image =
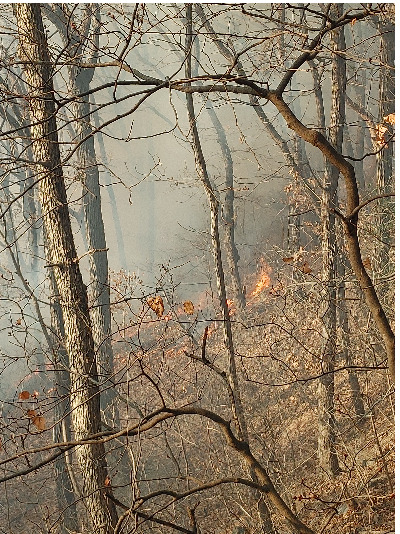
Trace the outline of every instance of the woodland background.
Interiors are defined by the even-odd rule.
[[[80,533],[182,532],[187,533],[327,533],[390,534],[394,527],[394,4],[18,4],[0,4],[1,121],[0,144],[0,268],[1,532]]]

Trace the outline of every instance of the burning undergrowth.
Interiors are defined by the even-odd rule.
[[[368,414],[361,420],[356,417],[347,370],[337,373],[336,380],[335,414],[337,427],[337,449],[342,473],[331,481],[318,466],[316,428],[318,424],[317,399],[320,372],[321,319],[318,313],[320,290],[319,282],[310,283],[311,274],[298,269],[297,285],[305,281],[301,295],[292,289],[292,262],[283,262],[284,270],[273,269],[265,260],[259,260],[257,270],[246,277],[246,307],[240,308],[233,298],[227,301],[232,329],[239,387],[249,432],[249,443],[255,455],[267,469],[284,498],[302,519],[318,530],[328,523],[325,531],[330,534],[338,530],[350,534],[379,528],[385,522],[377,518],[384,513],[389,524],[393,511],[393,494],[390,474],[393,464],[389,399],[383,395],[381,373],[360,375],[361,393]],[[114,369],[112,380],[118,393],[116,403],[120,428],[143,421],[148,415],[166,406],[174,408],[195,407],[211,410],[235,425],[227,380],[229,369],[223,318],[215,292],[202,291],[185,300],[179,299],[174,290],[165,285],[156,292],[145,293],[132,280],[130,285],[113,293],[113,335]],[[209,420],[185,416],[159,425],[115,448],[132,452],[131,473],[121,472],[120,460],[109,458],[110,484],[119,484],[118,491],[124,501],[132,497],[132,482],[138,496],[167,487],[169,491],[184,492],[187,488],[220,478],[246,477],[246,466],[232,451],[217,426]],[[172,518],[185,524],[186,506],[195,507],[204,530],[223,533],[233,516],[252,533],[257,525],[257,500],[251,491],[226,485],[212,490],[204,498],[190,497],[184,505],[176,504],[173,512],[164,496],[149,503],[147,511],[165,519]],[[26,448],[52,442],[51,434],[64,415],[54,416],[54,409],[64,398],[57,389],[44,392],[28,387],[26,382],[4,426],[3,451],[17,454]],[[362,365],[375,359],[375,334],[363,323],[361,330],[356,303],[350,309],[354,364]],[[45,470],[37,480],[32,473],[30,484],[51,486],[51,473]],[[99,372],[100,389],[106,390],[108,379]],[[272,517],[283,534],[287,531],[276,516]],[[365,336],[370,336],[369,353],[365,352]],[[346,363],[338,357],[337,368]]]
[[[336,419],[338,431],[337,449],[342,472],[335,481],[328,483],[325,474],[318,468],[316,427],[318,423],[317,404],[318,387],[321,370],[321,318],[318,313],[320,298],[320,284],[314,274],[318,268],[302,258],[284,262],[293,271],[296,267],[296,287],[304,281],[302,292],[294,291],[291,275],[281,271],[278,276],[265,260],[260,260],[258,271],[246,277],[246,305],[242,310],[232,298],[227,301],[234,339],[238,374],[244,409],[250,430],[250,444],[278,484],[284,497],[306,521],[314,521],[317,513],[321,527],[331,516],[325,532],[334,532],[338,528],[350,533],[356,523],[361,530],[377,524],[376,514],[379,506],[383,506],[390,518],[392,512],[391,482],[385,474],[384,462],[388,466],[393,460],[390,434],[374,419],[372,427],[368,418],[359,422],[355,413],[347,370],[339,372],[336,378]],[[137,402],[143,414],[163,406],[197,406],[211,409],[230,421],[232,417],[230,399],[224,383],[229,367],[225,342],[222,316],[214,293],[202,292],[189,301],[175,300],[167,293],[143,298],[138,313],[140,328],[137,324],[117,333],[116,344],[125,343],[125,350],[119,350],[117,358],[121,389]],[[188,477],[201,481],[211,480],[217,475],[240,476],[244,465],[233,460],[220,433],[211,425],[204,426],[193,420],[186,419],[151,435],[150,441],[142,440],[141,451],[144,466],[140,474],[143,485],[153,492],[167,476],[176,491],[183,488]],[[362,392],[368,390],[369,402],[377,402],[386,417],[390,417],[390,404],[383,400],[379,374],[360,376]],[[365,338],[363,333],[354,329],[355,321],[351,326],[353,333],[353,360],[356,365],[375,358],[373,344],[368,355],[363,350]],[[386,497],[377,504],[368,477],[376,488],[383,484]],[[251,532],[252,524],[251,514],[256,515],[256,502],[252,503],[246,523]],[[370,450],[362,449],[366,435],[372,440]],[[348,495],[358,495],[351,507],[347,507]],[[387,460],[380,459],[379,449],[383,445]],[[141,416],[128,410],[128,421]],[[226,499],[229,492],[220,491],[217,498]],[[345,362],[339,358],[336,366],[345,368]],[[369,514],[359,513],[368,504]],[[372,330],[368,335],[373,339],[376,334]],[[224,514],[221,503],[220,518]]]

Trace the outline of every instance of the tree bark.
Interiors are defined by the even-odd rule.
[[[68,210],[68,203],[62,170],[57,131],[51,65],[39,4],[20,4],[15,5],[20,47],[19,53],[24,65],[26,81],[29,93],[29,102],[33,151],[37,163],[35,167],[37,179],[40,177],[39,196],[47,239],[48,253],[59,293],[65,331],[65,344],[69,359],[71,374],[71,400],[72,418],[76,440],[101,431],[99,389],[91,379],[97,380],[97,372],[93,338],[90,321],[86,288],[83,283],[77,258]],[[116,521],[116,507],[105,499],[104,490],[107,473],[104,444],[99,443],[78,447],[77,455],[82,474],[82,493],[96,532],[100,534],[110,534]]]
[[[282,115],[286,122],[288,127],[300,135],[308,142],[319,149],[329,162],[335,165],[344,178],[346,190],[346,216],[341,216],[342,220],[349,259],[354,273],[359,283],[376,325],[384,341],[390,374],[393,382],[395,374],[395,336],[376,292],[374,285],[363,264],[358,236],[358,221],[359,197],[357,183],[353,166],[335,149],[319,131],[307,127],[298,120],[283,99],[281,95],[276,92],[268,91],[268,98]],[[261,89],[257,89],[260,95],[264,94]]]
[[[70,412],[71,408],[69,395],[71,389],[70,376],[68,372],[69,367],[68,356],[63,343],[65,333],[64,328],[61,308],[53,270],[49,269],[51,329],[51,348],[53,363],[55,368],[54,377],[54,385],[59,399],[54,410],[55,421],[53,431],[53,439],[54,443],[71,440],[71,421]],[[68,451],[63,455],[57,458],[54,464],[56,483],[56,493],[62,518],[60,528],[61,534],[67,534],[72,531],[80,531],[76,502],[78,497],[75,493],[67,462],[67,456],[71,453]]]
[[[92,126],[90,119],[91,108],[89,96],[76,98],[71,105],[74,120],[73,127],[74,142],[78,143],[77,154],[77,178],[82,182],[82,209],[85,232],[84,240],[88,253],[90,283],[88,293],[93,336],[97,358],[100,383],[104,384],[101,393],[101,408],[107,422],[112,425],[118,419],[113,392],[113,384],[110,380],[113,372],[113,355],[111,343],[111,319],[108,256],[102,212],[99,176]],[[52,4],[46,7],[46,15],[57,28],[66,50],[73,61],[67,66],[69,75],[68,83],[71,96],[89,92],[95,68],[80,68],[79,64],[82,60],[82,54],[92,52],[93,57],[89,59],[89,64],[95,64],[98,47],[99,8],[90,4],[86,5],[82,23],[73,20],[73,14],[68,12],[59,4]]]
[[[342,230],[340,222],[336,217],[335,226],[336,224],[337,254],[336,259],[337,293],[337,327],[341,334],[341,346],[343,357],[345,364],[349,366],[348,377],[351,394],[354,410],[360,422],[365,413],[364,406],[361,394],[361,390],[357,374],[350,366],[354,363],[351,354],[351,339],[346,301],[346,271],[350,267],[344,251],[344,242],[341,234]],[[341,52],[346,50],[346,38],[344,28],[337,30],[333,37],[332,49],[335,55],[334,62],[332,68],[334,68],[336,63],[338,68],[334,78],[339,77],[338,82],[338,94],[333,93],[332,98],[336,97],[339,102],[337,118],[339,123],[333,131],[335,137],[330,140],[338,151],[343,151],[345,125],[346,106],[347,74],[347,67],[345,58]],[[341,15],[343,10],[341,5],[337,10],[337,14]],[[342,129],[338,137],[335,131],[338,128]]]
[[[244,308],[246,304],[246,299],[242,283],[238,264],[240,257],[236,246],[235,233],[235,222],[234,207],[235,203],[234,182],[234,168],[233,159],[224,128],[220,121],[211,101],[206,99],[206,108],[217,135],[217,141],[220,147],[224,164],[225,174],[225,194],[222,209],[222,217],[224,233],[224,248],[230,277],[232,296],[236,306],[239,308]],[[193,42],[194,52],[197,60],[194,64],[192,70],[192,77],[198,74],[199,55],[198,38],[194,37]],[[200,7],[200,12],[203,12]]]
[[[326,162],[322,195],[321,210],[322,239],[321,243],[322,259],[322,267],[321,278],[323,286],[321,317],[324,328],[324,334],[321,357],[321,370],[324,374],[320,379],[318,391],[319,411],[319,426],[318,445],[319,461],[322,468],[332,476],[338,475],[339,467],[335,444],[334,372],[337,347],[337,305],[338,301],[337,280],[337,258],[338,254],[336,230],[336,218],[331,208],[337,206],[339,170],[329,162]],[[340,152],[342,148],[345,98],[346,70],[344,61],[337,52],[344,49],[344,29],[340,28],[333,31],[331,40],[333,53],[332,68],[332,94],[329,135],[332,146]],[[343,8],[338,5],[335,10],[338,17],[342,14]]]
[[[90,105],[89,96],[77,98],[72,104],[74,119],[75,140],[78,144],[77,155],[78,178],[82,184],[83,213],[85,225],[90,275],[89,303],[93,338],[97,355],[99,381],[105,384],[100,397],[101,407],[106,421],[111,425],[115,423],[116,407],[114,406],[113,385],[110,381],[113,370],[113,355],[111,343],[111,321],[109,275],[107,247],[102,212],[99,176],[92,126],[90,119]],[[78,64],[68,65],[70,91],[72,95],[88,93],[95,68],[80,68],[79,63],[85,47],[93,52],[93,58],[90,62],[94,64],[99,43],[89,41],[89,31],[93,32],[92,40],[96,41],[98,37],[96,29],[100,23],[98,6],[89,8],[81,29],[72,30],[72,34],[64,35],[69,26],[61,7],[56,5],[58,17],[52,17],[58,28],[73,59],[78,58]]]
[[[114,424],[116,408],[113,404],[114,398],[112,390],[113,384],[110,380],[113,373],[113,355],[111,343],[111,321],[108,259],[104,225],[102,215],[99,176],[91,125],[87,117],[90,110],[90,103],[79,99],[75,104],[74,108],[76,130],[80,144],[77,153],[83,192],[83,209],[89,255],[90,277],[90,312],[93,338],[97,355],[99,378],[104,387],[101,393],[101,404],[105,419],[108,424]],[[89,83],[87,79],[76,84],[77,94],[89,90]],[[86,142],[80,142],[87,137]],[[78,76],[75,80],[79,80]]]
[[[205,190],[209,202],[211,219],[210,222],[210,230],[215,268],[216,281],[220,307],[223,317],[224,342],[228,352],[229,362],[229,370],[230,384],[235,397],[233,411],[238,430],[239,436],[243,432],[242,427],[246,426],[242,408],[237,377],[236,366],[231,323],[228,309],[224,271],[223,267],[219,231],[219,201],[210,181],[197,127],[196,119],[192,94],[187,93],[186,98],[190,129],[191,141],[196,163],[196,170]],[[186,48],[187,52],[186,67],[186,77],[191,78],[192,13],[192,6],[187,4],[187,9]]]
[[[111,177],[108,171],[105,186],[106,184],[106,190],[109,198],[115,230],[120,264],[121,268],[126,270],[128,266],[125,250],[122,228],[116,199]],[[101,130],[98,134],[97,138],[100,150],[100,155],[101,161],[107,169],[108,164],[108,157],[106,152],[104,140]],[[99,113],[96,110],[93,114],[95,128],[98,130],[100,125]]]
[[[210,103],[207,103],[207,110],[217,134],[217,139],[221,150],[225,168],[225,185],[226,189],[223,207],[223,215],[222,217],[224,226],[225,242],[226,259],[229,271],[232,288],[233,299],[238,308],[244,308],[246,304],[245,296],[238,266],[239,256],[235,240],[234,191],[233,160],[224,129],[215,111]]]
[[[394,35],[394,12],[388,4],[386,12],[382,12],[379,16],[378,28],[380,32],[380,64],[379,103],[378,124],[391,128],[385,120],[386,116],[395,113],[394,99],[395,95],[394,59],[395,50]],[[391,265],[390,248],[394,246],[394,208],[392,199],[382,198],[377,201],[378,222],[377,224],[379,240],[377,240],[375,265],[381,276],[388,276],[392,269]],[[393,143],[389,142],[385,148],[379,151],[376,157],[377,171],[376,177],[377,183],[377,194],[380,195],[392,192],[394,188],[393,163],[394,159]],[[381,293],[385,295],[385,287]]]
[[[239,438],[248,442],[249,438],[247,424],[242,403],[237,373],[232,328],[228,306],[219,232],[219,201],[210,181],[197,127],[192,93],[187,93],[186,98],[192,146],[195,158],[197,174],[204,187],[209,202],[211,219],[210,224],[210,230],[214,260],[216,281],[220,307],[223,318],[224,343],[228,354],[228,381],[232,398],[232,411],[237,427]],[[192,4],[186,4],[186,58],[185,73],[187,78],[192,77],[191,58],[191,49],[193,37],[192,20]],[[258,511],[264,534],[271,534],[275,532],[269,510],[261,495],[257,495]],[[257,474],[250,465],[250,475],[253,480],[257,480]]]
[[[357,103],[362,109],[365,109],[366,103],[366,88],[367,84],[366,69],[358,69],[355,81],[355,91]],[[367,146],[365,132],[366,126],[365,121],[361,120],[357,126],[356,130],[354,154],[357,159],[361,159],[364,155],[365,149]],[[365,186],[364,166],[365,160],[364,160],[354,162],[355,171],[358,179],[358,183],[360,190],[364,190]],[[363,32],[362,25],[356,25],[355,28],[356,34],[360,43],[363,38]],[[353,34],[354,30],[353,28],[353,32],[348,32]]]

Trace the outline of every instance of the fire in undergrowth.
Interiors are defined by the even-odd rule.
[[[236,307],[234,301],[235,300],[229,299],[226,300],[230,316],[234,315],[236,311]]]
[[[260,259],[261,267],[261,272],[258,280],[253,291],[250,293],[250,297],[255,297],[259,295],[262,291],[269,287],[271,283],[271,279],[270,274],[272,269],[266,262],[263,258]]]
[[[253,297],[257,296],[260,293],[270,285],[271,280],[268,274],[266,273],[262,273],[260,278],[256,285],[254,290],[251,292],[250,296]]]

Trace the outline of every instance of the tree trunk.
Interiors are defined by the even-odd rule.
[[[93,130],[90,120],[90,106],[89,97],[76,99],[73,105],[74,125],[78,144],[77,155],[79,174],[83,190],[83,210],[89,256],[90,284],[89,298],[92,333],[96,351],[99,377],[100,382],[104,384],[100,398],[101,406],[106,422],[112,426],[115,422],[116,406],[114,405],[113,384],[110,380],[113,373],[113,355],[111,343],[111,318],[108,258],[105,231],[102,213],[99,174],[94,143]],[[94,69],[79,69],[72,67],[70,71],[70,82],[72,94],[81,94],[89,91]]]
[[[364,404],[361,394],[361,390],[357,374],[350,366],[355,364],[350,350],[352,346],[346,302],[346,284],[345,280],[346,272],[346,258],[344,254],[339,254],[337,258],[337,274],[338,280],[337,297],[338,301],[337,312],[337,321],[341,334],[341,345],[343,357],[345,365],[349,366],[348,373],[348,378],[354,410],[354,411],[360,423],[365,414]],[[343,239],[341,243],[343,247]]]
[[[27,234],[27,239],[30,252],[30,279],[34,287],[38,284],[38,275],[39,269],[38,265],[39,257],[39,247],[38,240],[39,230],[37,222],[39,218],[37,214],[36,205],[34,195],[34,189],[30,189],[23,197],[23,213],[24,219],[28,222],[29,226]],[[24,189],[31,188],[33,187],[33,180],[31,172],[28,167],[26,170],[26,179],[22,182]]]
[[[54,385],[59,399],[54,410],[55,421],[53,431],[53,439],[54,443],[71,440],[70,393],[71,386],[70,381],[68,356],[63,343],[65,333],[63,324],[62,313],[56,286],[53,270],[49,269],[51,328],[52,345],[51,349],[55,371],[54,376]],[[76,503],[77,496],[75,494],[67,462],[67,456],[71,453],[67,451],[64,455],[58,457],[54,463],[56,488],[56,494],[62,518],[60,528],[61,534],[67,534],[72,531],[80,531]]]
[[[239,435],[242,435],[242,428],[245,424],[238,385],[231,324],[227,302],[226,287],[222,259],[219,231],[219,201],[210,181],[202,149],[196,122],[193,99],[193,95],[186,92],[186,97],[192,146],[195,158],[197,172],[205,190],[209,202],[211,219],[210,224],[210,231],[212,243],[212,250],[214,258],[216,279],[220,308],[222,312],[223,318],[224,341],[229,355],[229,369],[230,383],[233,393],[236,398],[232,407]],[[192,6],[187,4],[187,9],[186,48],[187,52],[186,67],[186,77],[191,78],[191,55],[192,33]]]
[[[224,248],[231,284],[232,297],[237,307],[241,309],[245,307],[246,303],[246,299],[244,289],[242,283],[238,264],[240,257],[236,246],[235,233],[235,222],[234,207],[235,203],[234,184],[234,174],[233,159],[224,128],[210,100],[206,99],[206,108],[217,135],[217,141],[220,147],[224,164],[225,176],[225,194],[222,209],[222,216],[224,235]],[[199,42],[198,37],[193,37],[193,43],[194,53],[197,60],[194,64],[192,70],[192,76],[198,76],[198,67],[200,59]]]
[[[111,343],[111,325],[110,294],[107,249],[103,219],[102,215],[99,176],[91,125],[87,117],[90,111],[90,103],[79,98],[74,107],[75,122],[78,141],[80,145],[77,151],[78,163],[83,190],[83,209],[89,257],[90,277],[90,286],[89,297],[92,332],[97,357],[99,380],[103,386],[101,392],[101,406],[106,422],[112,426],[115,422],[116,405],[114,405],[113,384],[110,380],[113,374],[113,355]],[[88,78],[83,82],[78,76],[75,80],[80,80],[76,85],[76,94],[82,93],[89,90]]]
[[[358,69],[356,78],[355,79],[355,91],[357,103],[364,110],[366,106],[366,90],[367,84],[366,69]],[[361,118],[356,130],[356,140],[354,153],[356,158],[360,159],[363,157],[367,147],[365,131],[366,129],[366,124]],[[360,190],[365,190],[365,185],[364,166],[365,160],[364,160],[354,162],[355,171],[358,178],[358,183]],[[363,32],[362,25],[355,25],[351,33],[353,33],[355,29],[359,42],[361,42],[363,38]]]
[[[388,4],[387,10],[379,16],[378,28],[380,32],[380,63],[379,106],[378,123],[390,128],[384,117],[395,112],[394,100],[395,94],[394,59],[395,50],[394,35],[394,12]],[[378,200],[377,206],[378,216],[378,222],[377,226],[379,239],[377,243],[377,250],[375,264],[380,276],[388,276],[393,269],[390,264],[390,248],[394,246],[394,206],[391,198],[383,198]],[[389,142],[385,148],[379,151],[376,157],[377,169],[377,191],[379,195],[390,193],[394,190],[393,162],[394,158],[393,142]],[[381,292],[385,293],[385,287]]]
[[[91,324],[96,356],[100,394],[101,419],[111,428],[120,428],[120,418],[118,404],[118,397],[114,379],[114,358],[111,340],[111,315],[108,255],[102,209],[99,168],[97,161],[92,125],[90,119],[91,106],[89,96],[77,98],[72,107],[75,121],[74,126],[78,141],[77,158],[79,177],[82,183],[83,215],[86,230],[87,250],[89,254],[89,278],[90,284],[88,292]],[[130,476],[132,468],[127,451],[106,447],[107,456],[118,469],[113,477],[113,481],[119,489],[115,490],[117,496],[126,496],[126,491],[130,491]],[[72,94],[80,94],[89,92],[94,69],[81,69],[71,66],[69,82]],[[90,14],[92,21],[99,25],[100,12],[96,9],[95,13]],[[76,38],[81,50],[85,44],[85,38],[78,34]]]
[[[20,4],[15,5],[20,47],[20,57],[23,62],[28,90],[31,121],[31,132],[35,161],[36,178],[40,177],[39,196],[47,238],[48,254],[54,274],[61,305],[65,330],[65,344],[69,359],[71,376],[71,413],[76,439],[82,439],[101,430],[99,391],[97,384],[97,372],[93,338],[90,321],[86,288],[83,283],[75,248],[61,163],[56,124],[51,65],[39,4]],[[110,534],[116,521],[116,507],[105,499],[104,490],[107,474],[104,445],[100,442],[77,447],[77,455],[82,474],[82,494],[96,532],[100,534]]]
[[[350,366],[354,363],[352,358],[351,351],[352,346],[349,325],[346,301],[346,273],[350,267],[344,251],[344,241],[341,235],[342,227],[340,222],[336,217],[336,234],[338,243],[336,260],[337,276],[337,325],[341,335],[341,345],[344,362],[349,367],[348,374],[349,383],[354,410],[359,422],[365,414],[364,404],[361,395],[361,390],[357,374]],[[341,145],[344,143],[345,104],[346,82],[347,72],[345,59],[340,54],[336,54],[336,61],[339,67],[338,71],[338,75],[342,77],[342,81],[339,86],[339,95],[332,94],[340,101],[339,105],[342,113],[339,117],[340,123],[343,124],[342,131],[339,137],[339,142],[341,138]],[[338,36],[338,42],[333,49],[346,50],[346,40],[344,28]],[[344,148],[338,144],[334,147],[338,150]],[[349,138],[349,142],[352,152],[352,144]],[[338,141],[336,138],[331,141]]]
[[[334,230],[335,226],[334,216],[330,212],[330,206],[334,204],[336,194],[332,195],[332,182],[329,177],[331,173],[327,170],[325,178],[321,209],[322,239],[321,245],[322,255],[322,268],[321,279],[323,286],[322,292],[321,317],[324,329],[324,335],[321,353],[321,372],[324,373],[320,380],[318,389],[319,417],[318,451],[320,465],[329,474],[334,475],[338,473],[338,462],[335,450],[335,426],[334,403],[334,365],[336,353],[336,280],[335,255],[336,251]]]
[[[234,192],[233,160],[224,129],[210,102],[208,102],[206,107],[217,134],[217,140],[222,152],[222,156],[225,168],[225,187],[226,189],[223,207],[223,222],[224,226],[226,259],[229,271],[232,288],[232,293],[235,304],[238,308],[244,308],[246,302],[238,266],[239,256],[235,241]]]
[[[197,127],[192,93],[186,93],[186,97],[190,131],[192,139],[192,146],[195,158],[197,172],[205,190],[209,202],[211,219],[210,224],[210,230],[215,267],[216,282],[220,308],[222,312],[223,320],[224,343],[228,354],[228,381],[230,388],[232,403],[231,407],[236,424],[239,437],[248,443],[249,439],[246,419],[244,413],[236,368],[235,353],[230,316],[228,307],[219,233],[219,201],[210,181]],[[185,71],[186,77],[190,78],[192,74],[191,63],[191,49],[193,37],[192,22],[192,4],[186,4],[186,64]],[[275,532],[268,507],[261,495],[256,494],[259,517],[265,534],[271,534]],[[254,470],[250,467],[250,477],[256,482],[257,476]]]
[[[114,225],[116,235],[119,258],[121,268],[126,270],[128,267],[125,250],[125,247],[117,203],[111,177],[108,171],[106,174],[106,189],[109,199]],[[97,138],[100,150],[100,157],[103,165],[107,167],[108,163],[108,158],[105,146],[102,132],[101,131],[97,134]],[[93,114],[95,128],[98,129],[100,125],[99,113],[96,110]]]
[[[77,145],[77,177],[82,183],[82,192],[83,218],[85,229],[85,245],[87,249],[90,270],[89,301],[93,337],[97,354],[99,380],[102,385],[101,398],[101,407],[105,418],[111,426],[115,422],[115,412],[112,377],[113,367],[113,355],[111,343],[111,321],[108,259],[104,225],[102,213],[99,174],[95,149],[92,125],[90,121],[90,106],[89,95],[75,99],[71,107],[74,119],[73,128],[74,141]],[[84,24],[76,20],[71,28],[66,14],[60,4],[46,7],[46,14],[57,28],[67,51],[73,60],[68,67],[69,78],[68,82],[70,93],[75,96],[88,92],[95,68],[80,68],[79,63],[82,59],[82,54],[94,53],[90,62],[95,63],[98,50],[98,33],[96,28],[100,24],[98,7],[85,12]],[[92,36],[88,36],[92,29]]]
[[[322,254],[322,270],[321,277],[323,285],[321,317],[324,328],[324,337],[321,355],[321,370],[323,374],[319,383],[319,426],[318,445],[319,461],[322,468],[332,476],[338,475],[339,469],[337,454],[335,448],[334,373],[337,345],[337,260],[336,219],[330,208],[337,206],[337,194],[339,173],[337,168],[327,162],[323,186],[321,210],[322,240],[321,244]],[[333,60],[332,65],[332,98],[330,124],[330,141],[337,151],[341,151],[343,139],[344,103],[345,83],[346,78],[345,61],[335,51],[344,49],[344,29],[334,30],[332,37]],[[337,15],[340,16],[341,6],[336,6]]]
[[[298,212],[299,208],[297,201],[299,194],[300,181],[304,181],[310,178],[309,171],[309,163],[306,151],[304,140],[296,135],[294,139],[294,145],[292,153],[297,172],[293,177],[292,183],[293,187],[288,196],[288,241],[287,246],[289,255],[297,254],[301,246],[301,217]],[[300,104],[297,98],[294,98],[291,104],[296,115],[302,116]],[[298,282],[301,277],[301,273],[299,269],[293,269],[293,282]],[[296,288],[295,291],[299,297],[305,297],[301,288]]]

